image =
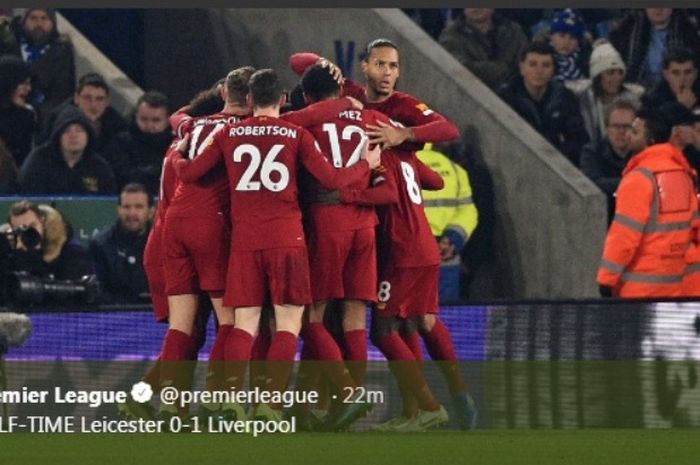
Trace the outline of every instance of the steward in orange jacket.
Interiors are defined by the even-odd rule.
[[[612,288],[613,294],[622,297],[671,297],[684,295],[683,279],[686,271],[687,255],[696,236],[698,201],[695,191],[694,173],[680,149],[671,143],[663,143],[649,146],[629,161],[616,194],[617,198],[615,215],[606,239],[602,262],[596,279],[600,285]]]

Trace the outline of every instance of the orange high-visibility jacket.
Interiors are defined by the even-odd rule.
[[[695,234],[698,206],[694,183],[694,173],[680,149],[669,143],[652,145],[628,161],[617,193],[615,216],[606,238],[602,262],[597,277],[598,284],[614,287],[614,294],[623,297],[670,297],[683,295],[683,279],[686,269],[686,256]]]

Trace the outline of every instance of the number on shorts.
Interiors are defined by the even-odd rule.
[[[379,283],[378,300],[380,302],[388,302],[391,297],[391,283],[388,281],[383,281]]]
[[[257,191],[261,189],[261,183],[264,188],[273,192],[278,192],[283,190],[288,186],[290,177],[288,168],[281,162],[275,160],[285,146],[282,144],[275,144],[266,155],[262,161],[262,166],[260,170],[260,181],[253,181],[252,179],[261,164],[261,152],[257,147],[251,144],[244,144],[237,147],[233,154],[233,161],[240,164],[243,160],[243,155],[250,155],[250,163],[244,172],[235,189],[238,191]],[[278,173],[279,181],[273,181],[272,176],[273,173]]]
[[[417,182],[414,169],[409,163],[402,161],[400,163],[403,175],[406,182],[407,192],[411,201],[416,204],[420,205],[422,203],[422,199],[420,187]]]
[[[333,123],[324,123],[322,129],[328,134],[331,150],[331,154],[334,167],[339,168],[343,167],[342,155],[340,147],[340,143],[338,134],[337,125]],[[348,160],[346,167],[350,167],[358,162],[360,158],[362,147],[362,136],[366,134],[363,129],[357,126],[349,125],[342,130],[341,138],[345,141],[350,141],[354,133],[361,136],[358,144],[353,151]]]

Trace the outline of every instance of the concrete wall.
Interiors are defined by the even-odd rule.
[[[129,117],[135,106],[137,99],[143,94],[143,90],[132,81],[103,54],[81,33],[66,19],[58,13],[57,18],[57,27],[60,32],[69,36],[74,46],[76,73],[76,79],[88,72],[99,72],[104,76],[110,87],[111,105],[121,114],[125,117]]]
[[[195,91],[208,86],[231,68],[247,64],[278,69],[291,87],[297,78],[287,69],[288,56],[295,51],[311,50],[335,59],[334,40],[346,45],[353,40],[357,45],[356,52],[371,39],[385,36],[395,41],[401,50],[401,89],[418,96],[454,121],[479,149],[492,175],[495,187],[496,227],[492,266],[484,282],[489,284],[473,294],[484,297],[533,298],[589,297],[597,295],[595,276],[605,234],[606,211],[604,195],[571,164],[477,79],[397,9],[246,9],[212,10],[153,10],[146,16],[146,75],[151,77],[148,86],[163,89],[175,99],[187,100]],[[360,79],[356,58],[353,77]]]

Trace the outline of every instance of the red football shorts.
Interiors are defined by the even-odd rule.
[[[236,308],[240,307],[261,306],[265,303],[268,296],[271,304],[281,304],[304,305],[312,303],[309,275],[309,269],[307,251],[306,247],[296,247],[294,248],[280,248],[249,251],[233,250],[230,256],[226,289],[224,296],[224,305]]]
[[[434,266],[397,268],[388,268],[380,272],[376,307],[382,316],[395,316],[406,318],[428,314],[437,314],[439,310],[438,298],[439,280],[439,265]]]
[[[169,314],[167,295],[165,291],[165,273],[163,263],[162,240],[162,230],[161,223],[156,224],[149,235],[144,252],[143,263],[148,282],[151,299],[155,315],[157,321],[167,321]]]
[[[309,245],[309,257],[311,274],[312,294],[314,301],[333,299],[352,299],[376,302],[376,290],[377,274],[375,232],[374,228],[366,228],[352,231],[343,231],[321,232],[314,235]]]
[[[166,291],[168,295],[196,294],[200,291],[213,292],[222,292],[225,286],[230,242],[230,226],[224,218],[219,216],[203,218],[188,218],[170,217],[166,219],[163,234],[163,246],[165,254],[165,273]]]

